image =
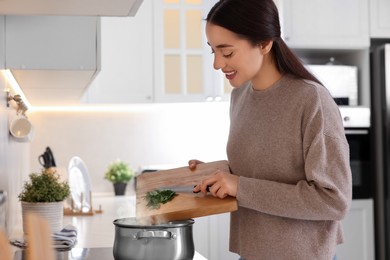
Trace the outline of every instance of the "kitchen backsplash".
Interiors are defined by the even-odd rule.
[[[29,118],[34,125],[35,135],[31,143],[31,171],[39,171],[42,167],[38,161],[38,156],[42,154],[47,146],[52,149],[59,174],[66,174],[69,161],[74,156],[79,156],[87,166],[92,186],[92,192],[99,193],[113,192],[112,184],[103,179],[108,164],[118,159],[125,161],[137,172],[141,167],[153,165],[182,166],[187,165],[188,160],[195,158],[206,161],[226,159],[225,149],[229,128],[229,103],[192,103],[190,104],[162,104],[132,105],[121,111],[112,111],[108,107],[107,111],[39,111],[30,113]]]

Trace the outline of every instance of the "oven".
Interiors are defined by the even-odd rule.
[[[346,136],[350,149],[350,164],[352,173],[353,193],[353,199],[360,199],[373,198],[374,194],[374,172],[372,158],[373,150],[370,117],[370,109],[367,107],[352,107],[346,106],[344,107],[339,107],[342,117]]]

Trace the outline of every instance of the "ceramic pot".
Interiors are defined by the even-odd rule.
[[[126,190],[127,184],[128,183],[113,183],[114,187],[115,195],[118,196],[124,195]]]
[[[61,230],[63,225],[63,214],[64,202],[38,202],[40,203],[24,202],[22,200],[22,206],[23,228],[25,235],[26,233],[26,229],[25,216],[29,213],[33,213],[40,216],[48,221],[50,228],[53,233]]]

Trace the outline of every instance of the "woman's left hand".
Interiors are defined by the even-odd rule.
[[[203,195],[207,193],[207,186],[211,194],[216,197],[223,198],[230,196],[236,197],[239,177],[230,173],[225,172],[221,171],[217,171],[211,176],[206,178],[199,184],[194,188],[194,192],[202,191]]]

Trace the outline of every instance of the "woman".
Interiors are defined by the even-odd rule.
[[[223,198],[229,195],[237,198],[239,209],[231,214],[230,239],[230,250],[247,260],[262,259],[270,260],[297,259],[333,259],[337,245],[343,242],[343,234],[340,221],[344,218],[349,209],[352,197],[352,187],[349,160],[349,148],[346,140],[339,110],[329,93],[314,76],[309,73],[281,39],[278,11],[272,0],[220,0],[210,11],[206,19],[206,35],[214,56],[214,68],[223,72],[234,88],[231,95],[230,128],[227,150],[227,154],[231,172],[217,172],[195,187],[194,191],[201,191],[205,193],[208,185],[212,195]],[[189,167],[193,169],[202,161],[190,160]]]

